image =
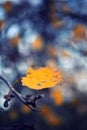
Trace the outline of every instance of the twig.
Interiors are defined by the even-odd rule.
[[[10,98],[14,97],[15,94],[27,107],[28,107],[34,111],[37,111],[36,106],[36,100],[37,100],[43,97],[45,95],[42,94],[34,96],[32,95],[26,95],[26,97],[23,97],[20,93],[16,91],[13,87],[4,77],[0,75],[0,79],[4,82],[5,82],[6,86],[7,85],[10,90],[8,94],[4,96],[6,100],[5,99],[4,106],[7,107],[8,107],[8,102],[12,99]],[[13,92],[14,95],[12,95]]]

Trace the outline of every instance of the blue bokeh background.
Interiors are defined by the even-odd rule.
[[[3,108],[4,96],[9,90],[1,80],[0,83],[0,111],[1,109],[0,116],[1,119],[0,124],[1,130],[7,127],[12,130],[15,123],[22,127],[21,122],[29,122],[29,124],[33,124],[36,128],[36,130],[42,130],[46,129],[55,130],[87,130],[87,121],[86,123],[87,117],[87,0],[0,0],[0,74],[6,78],[11,84],[17,79],[24,76],[29,67],[43,67],[45,66],[58,68],[62,71],[64,78],[64,84],[57,86],[58,90],[61,91],[63,100],[62,104],[56,104],[50,94],[56,89],[48,89],[39,91],[35,91],[21,86],[21,82],[18,82],[16,86],[19,86],[18,91],[24,95],[28,93],[29,94],[45,93],[45,97],[37,103],[41,107],[44,105],[49,107],[57,116],[58,118],[62,118],[63,123],[55,125],[50,123],[47,123],[43,116],[37,113],[32,112],[28,111],[26,115],[25,109],[21,110],[23,105],[18,99],[14,100],[11,103],[8,109]],[[74,31],[77,26],[77,32]],[[19,129],[28,129],[23,127]]]

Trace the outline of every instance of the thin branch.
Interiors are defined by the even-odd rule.
[[[5,107],[8,107],[8,103],[10,100],[12,95],[10,94],[14,93],[26,106],[35,111],[37,111],[36,106],[36,100],[37,100],[43,97],[43,94],[42,94],[35,96],[31,95],[30,97],[30,95],[26,95],[26,97],[23,97],[20,93],[16,91],[13,87],[4,77],[0,75],[0,79],[4,82],[5,82],[5,83],[10,90],[8,94],[8,95],[5,96],[6,100],[4,104]]]

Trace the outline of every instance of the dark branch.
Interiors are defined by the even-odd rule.
[[[4,103],[4,107],[8,107],[9,104],[8,103],[11,99],[12,97],[13,99],[15,94],[27,107],[28,107],[33,110],[37,111],[36,107],[37,109],[36,104],[36,100],[37,100],[43,97],[43,94],[37,95],[36,96],[30,95],[26,95],[26,97],[23,97],[20,93],[16,91],[13,87],[5,78],[0,75],[0,79],[5,82],[5,83],[8,87],[10,90],[8,94],[3,97],[6,99]]]

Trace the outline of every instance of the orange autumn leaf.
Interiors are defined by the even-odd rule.
[[[17,120],[19,116],[17,112],[18,111],[12,110],[9,114],[9,118],[12,120]]]
[[[10,1],[6,1],[3,5],[3,9],[4,8],[6,12],[10,12],[12,9],[12,3]]]
[[[57,57],[57,55],[58,51],[56,47],[54,47],[51,45],[48,46],[46,51],[49,56],[53,57]]]
[[[45,67],[36,69],[29,68],[28,70],[25,77],[23,77],[21,81],[22,81],[22,85],[25,86],[26,86],[32,89],[38,90],[46,88],[50,88],[53,87],[62,82],[63,79],[62,74],[59,70],[55,70],[51,68]]]
[[[56,105],[62,105],[63,103],[63,96],[61,91],[59,90],[52,90],[51,92],[51,96],[53,99]]]
[[[75,41],[82,40],[80,39],[85,39],[86,37],[86,27],[83,25],[79,25],[81,24],[78,25],[73,28],[73,32]]]
[[[52,21],[52,25],[56,28],[59,28],[63,26],[63,21],[61,20],[55,19]]]
[[[51,125],[58,126],[56,125],[61,125],[63,122],[63,120],[58,116],[47,106],[43,106],[41,109],[41,116],[42,114],[47,123],[49,123]]]
[[[5,23],[3,20],[0,20],[0,29],[2,29],[4,27]]]
[[[21,110],[23,114],[27,114],[31,112],[30,107],[29,109],[26,105],[22,105]]]
[[[18,36],[11,38],[10,41],[13,46],[17,46],[20,42],[20,37]]]
[[[41,51],[42,50],[44,46],[44,42],[42,38],[41,37],[37,37],[32,43],[32,48],[37,51]]]

